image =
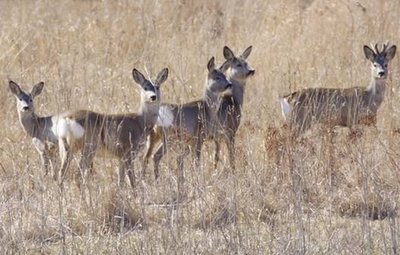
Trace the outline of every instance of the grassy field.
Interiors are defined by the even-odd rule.
[[[86,1],[70,0],[0,1],[0,77],[4,83],[0,96],[0,254],[129,254],[146,253],[189,254],[193,253],[220,254],[399,254],[400,230],[398,215],[400,196],[400,95],[400,59],[397,55],[392,62],[385,100],[378,114],[378,129],[362,128],[362,138],[351,137],[347,129],[337,129],[332,143],[317,126],[296,145],[288,150],[284,140],[278,97],[293,90],[306,87],[336,87],[367,86],[370,79],[370,66],[362,51],[363,44],[389,41],[397,45],[400,38],[400,2],[396,0],[381,1],[261,0],[196,1],[192,0],[166,1]],[[130,73],[134,67],[153,77],[164,67],[170,68],[169,78],[162,88],[163,101],[186,102],[201,97],[206,76],[208,59],[213,55],[220,65],[223,61],[222,49],[226,44],[238,54],[252,44],[254,49],[247,61],[257,72],[247,83],[242,122],[237,139],[236,172],[230,171],[225,147],[223,153],[223,164],[213,170],[213,143],[207,143],[203,151],[202,168],[195,168],[190,158],[186,159],[184,197],[177,202],[177,178],[174,161],[176,154],[170,152],[161,165],[161,180],[156,182],[150,170],[141,178],[135,192],[129,187],[119,189],[116,185],[118,161],[108,158],[95,158],[95,171],[84,199],[73,181],[66,181],[61,188],[42,169],[39,156],[19,123],[14,98],[8,90],[7,79],[13,79],[28,90],[39,81],[45,81],[45,90],[36,100],[36,112],[42,116],[83,108],[106,113],[134,112],[138,109],[139,93]],[[136,174],[140,176],[140,165],[138,161]]]

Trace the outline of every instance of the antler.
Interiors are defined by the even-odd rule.
[[[375,46],[375,50],[377,55],[381,54],[380,53],[378,48],[378,44],[376,42]]]
[[[389,43],[385,44],[383,44],[383,48],[382,53],[384,53],[389,45]]]
[[[382,50],[380,51],[378,47],[378,46],[377,42],[374,46],[375,52],[376,50],[376,55],[382,54],[385,53],[385,52],[387,49],[389,45],[388,41],[387,43],[383,43],[382,46]]]

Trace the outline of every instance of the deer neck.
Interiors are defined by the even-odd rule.
[[[159,103],[142,103],[139,112],[139,114],[142,118],[143,122],[143,126],[146,128],[153,128],[153,127],[156,123],[158,116],[159,107]]]
[[[211,116],[212,117],[216,116],[220,103],[220,98],[219,94],[215,93],[208,89],[205,92],[204,96],[205,106],[206,110]]]
[[[228,77],[228,81],[231,82],[232,86],[232,97],[234,101],[234,105],[235,104],[241,107],[243,104],[245,88],[246,81],[244,80],[238,80]]]
[[[379,106],[382,102],[384,98],[386,86],[386,79],[374,79],[374,77],[371,81],[370,85],[367,88],[367,93],[371,102],[372,103],[377,106]]]
[[[40,117],[39,117],[34,113],[25,114],[19,112],[19,119],[22,126],[27,134],[31,137],[38,137],[39,135],[39,131],[40,127],[39,122]]]

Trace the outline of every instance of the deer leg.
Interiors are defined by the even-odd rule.
[[[230,165],[232,170],[235,170],[235,139],[234,135],[229,135],[227,141],[227,146],[229,155]]]
[[[125,174],[127,173],[130,183],[133,189],[135,186],[135,178],[133,166],[133,160],[131,155],[129,154],[122,158],[121,158],[120,162],[118,180],[118,186],[120,187],[124,187],[125,185]]]
[[[78,185],[79,187],[81,183],[85,184],[86,182],[86,176],[89,169],[89,174],[92,170],[93,166],[93,161],[95,154],[97,146],[97,144],[95,143],[85,143],[85,144],[82,150],[81,157],[79,164],[79,169],[77,175],[78,180],[79,178]]]
[[[137,156],[137,153],[138,149],[133,147],[132,147],[130,152],[129,153],[129,157],[127,161],[126,161],[128,165],[127,164],[126,170],[127,168],[127,173],[131,187],[134,189],[136,185],[136,182],[134,170],[134,161]]]
[[[87,172],[89,172],[91,176],[95,175],[96,173],[93,166],[93,161],[88,168],[89,171]]]
[[[143,177],[145,177],[147,168],[149,163],[149,160],[152,154],[154,147],[152,143],[151,142],[151,134],[147,139],[147,149],[145,154],[143,158],[142,165],[142,173]]]
[[[127,159],[123,158],[120,161],[118,175],[118,185],[119,187],[123,187],[125,184],[125,170],[127,166],[127,162],[126,164]]]
[[[33,138],[32,141],[32,143],[36,149],[39,153],[41,159],[42,165],[44,168],[45,172],[45,176],[47,176],[49,170],[50,164],[48,153],[46,149],[45,144],[42,142],[37,138]]]
[[[214,140],[215,144],[215,153],[214,168],[215,169],[217,168],[220,158],[220,142],[218,140]]]
[[[41,157],[42,164],[45,170],[45,176],[47,176],[49,171],[50,167],[51,164],[48,156],[46,152],[47,151],[42,151],[44,152],[40,153],[40,157]]]
[[[155,130],[153,128],[147,138],[147,150],[143,158],[143,168],[142,170],[144,176],[146,172],[150,157],[151,157],[155,148],[158,138]]]
[[[195,146],[195,167],[198,168],[200,167],[201,155],[201,149],[204,141],[205,140],[201,138],[201,137],[197,139]]]
[[[51,144],[49,147],[47,143],[46,146],[46,150],[49,161],[49,172],[50,170],[53,174],[56,170],[56,169],[60,164],[60,160],[58,152],[58,146],[56,149],[54,144]]]
[[[129,171],[129,167],[130,169],[132,162],[131,164],[131,159],[130,155],[126,155],[125,157],[121,158],[119,167],[118,184],[119,187],[124,187],[125,185],[125,177],[126,171]],[[131,184],[133,187],[132,183]]]
[[[153,156],[154,167],[154,171],[155,179],[158,179],[159,177],[159,168],[160,162],[162,158],[166,153],[167,149],[167,141],[165,133],[163,131],[162,136],[162,142],[158,148],[156,152]]]
[[[154,171],[155,179],[158,179],[159,177],[159,168],[160,162],[165,153],[166,147],[165,143],[161,144],[156,152],[153,157],[154,167]]]
[[[134,189],[136,185],[136,181],[134,171],[134,164],[133,160],[130,160],[128,161],[129,165],[127,167],[127,173],[131,187],[133,188],[131,189]]]
[[[146,168],[147,170],[148,162],[150,157],[153,156],[154,165],[154,169],[155,179],[159,178],[158,177],[158,172],[159,162],[164,154],[160,155],[160,153],[164,153],[159,151],[161,146],[166,143],[165,139],[166,141],[164,130],[160,129],[152,129],[150,134],[148,138],[148,149],[146,153],[144,158],[143,171],[143,176],[145,173]],[[155,154],[153,155],[154,150],[156,146],[161,139],[162,139],[162,144],[160,144]],[[155,158],[157,158],[157,164],[156,166],[156,162]]]
[[[50,168],[53,174],[55,171],[57,170],[55,170],[58,165],[59,165],[59,161],[57,161],[57,157],[54,155],[49,155],[49,166],[51,166]]]
[[[180,195],[182,190],[184,182],[184,158],[189,154],[190,150],[188,146],[186,145],[180,145],[184,147],[182,148],[181,146],[181,150],[177,158],[178,176],[178,188]]]
[[[65,138],[60,138],[59,141],[59,151],[60,155],[61,163],[60,169],[58,175],[59,173],[59,181],[62,182],[63,180],[66,169],[68,168],[70,163],[72,159],[72,154],[70,146],[69,147],[68,143]],[[56,180],[57,178],[57,174],[55,171],[53,178]]]

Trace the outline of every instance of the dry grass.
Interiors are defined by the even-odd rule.
[[[233,173],[222,166],[212,170],[213,148],[211,143],[204,148],[203,167],[197,169],[186,159],[185,182],[179,193],[172,152],[163,163],[160,181],[156,182],[150,172],[140,180],[135,193],[129,187],[121,190],[116,187],[116,160],[98,158],[95,162],[95,173],[90,183],[86,197],[82,198],[75,184],[67,181],[62,189],[48,177],[43,177],[39,157],[17,121],[14,99],[4,86],[0,95],[0,105],[3,110],[0,121],[0,254],[55,254],[210,253],[271,254],[398,253],[399,233],[398,209],[400,190],[399,84],[400,78],[398,55],[394,60],[385,102],[379,112],[378,130],[363,129],[360,137],[350,137],[346,129],[337,129],[332,142],[316,127],[295,146],[287,146],[277,101],[278,96],[298,88],[309,87],[344,87],[367,85],[369,81],[369,65],[362,52],[362,44],[388,40],[399,45],[400,2],[396,0],[386,1],[330,1],[318,0],[250,1],[246,0],[228,1],[83,1],[71,0],[43,1],[0,1],[0,50],[1,80],[12,78],[28,87],[41,80],[46,81],[45,91],[36,101],[37,112],[43,115],[81,108],[110,113],[135,111],[138,106],[138,91],[131,77],[133,66],[153,75],[167,65],[171,70],[170,77],[162,89],[164,100],[174,102],[184,102],[201,96],[205,77],[207,60],[213,55],[222,64],[222,46],[227,45],[238,52],[253,44],[253,51],[248,60],[257,73],[247,85],[242,126],[238,134],[237,171]]]

